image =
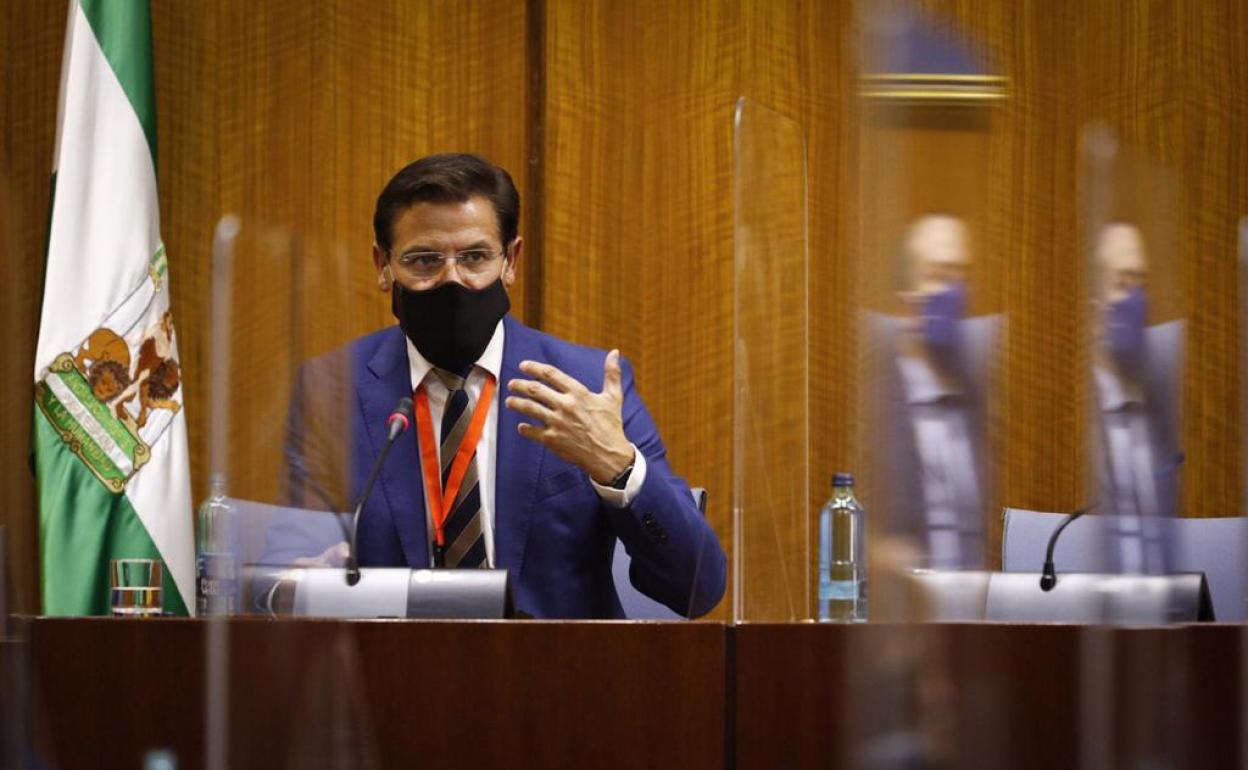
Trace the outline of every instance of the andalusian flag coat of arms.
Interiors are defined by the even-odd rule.
[[[152,69],[150,9],[145,1],[71,0],[63,59],[44,296],[35,367],[34,447],[40,514],[40,548],[44,612],[57,615],[106,614],[109,609],[108,560],[115,558],[160,558],[165,562],[164,609],[184,615],[193,604],[193,559],[192,512],[183,392],[169,298],[168,265],[160,234],[156,171],[156,119]]]

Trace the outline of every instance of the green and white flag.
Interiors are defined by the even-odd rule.
[[[160,558],[165,562],[164,608],[183,615],[193,606],[194,554],[186,427],[175,335],[169,308],[168,264],[161,239],[156,174],[156,117],[153,81],[150,8],[145,0],[70,0],[64,53],[54,162],[45,285],[35,367],[34,447],[40,514],[41,575],[44,613],[58,615],[107,614],[109,608],[108,561],[113,558]]]

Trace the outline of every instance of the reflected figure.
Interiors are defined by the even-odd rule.
[[[1182,321],[1148,326],[1148,261],[1140,229],[1131,223],[1117,222],[1105,225],[1098,234],[1094,255],[1098,293],[1093,368],[1099,431],[1094,437],[1100,490],[1098,510],[1116,515],[1109,557],[1111,565],[1124,572],[1162,572],[1167,568],[1159,517],[1176,515],[1178,495],[1177,473],[1182,457],[1178,447],[1177,418],[1178,390],[1183,340]]]
[[[1001,323],[1000,316],[967,317],[967,279],[971,266],[966,226],[960,218],[941,214],[919,216],[909,227],[904,244],[906,287],[899,295],[907,310],[901,317],[873,315],[868,325],[877,359],[879,410],[874,424],[879,430],[877,467],[882,469],[888,534],[909,536],[922,552],[922,566],[940,569],[974,569],[984,567],[984,507],[986,500],[986,392],[991,360],[998,347]]]
[[[1239,365],[1240,369],[1241,441],[1248,445],[1248,311],[1248,255],[1248,216],[1240,218],[1239,227],[1238,297],[1239,306],[1240,332]],[[1248,491],[1248,463],[1241,463],[1241,488]],[[1248,516],[1248,495],[1244,495],[1241,505],[1241,515]]]

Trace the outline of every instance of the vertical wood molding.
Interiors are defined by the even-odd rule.
[[[545,112],[547,97],[546,44],[547,0],[526,0],[526,64],[528,73],[525,103],[527,112],[525,148],[527,168],[527,182],[523,191],[524,231],[525,320],[529,325],[539,329],[543,328],[543,297],[544,277],[543,266],[545,213]]]
[[[37,501],[28,455],[32,424],[33,394],[32,374],[42,296],[56,114],[67,3],[0,3],[0,63],[0,187],[0,261],[6,272],[0,288],[0,315],[5,329],[0,347],[5,367],[0,395],[4,418],[0,434],[0,524],[6,528],[7,562],[3,566],[12,589],[11,611],[34,613],[40,610]],[[0,590],[4,590],[4,576],[0,574]]]

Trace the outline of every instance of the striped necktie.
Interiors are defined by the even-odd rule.
[[[477,568],[487,566],[477,466],[474,446],[472,458],[444,526],[445,542],[445,568]],[[466,379],[447,371],[435,368],[435,373],[449,391],[441,423],[440,451],[442,480],[442,488],[446,489],[454,459],[472,419],[475,403],[464,387]]]

